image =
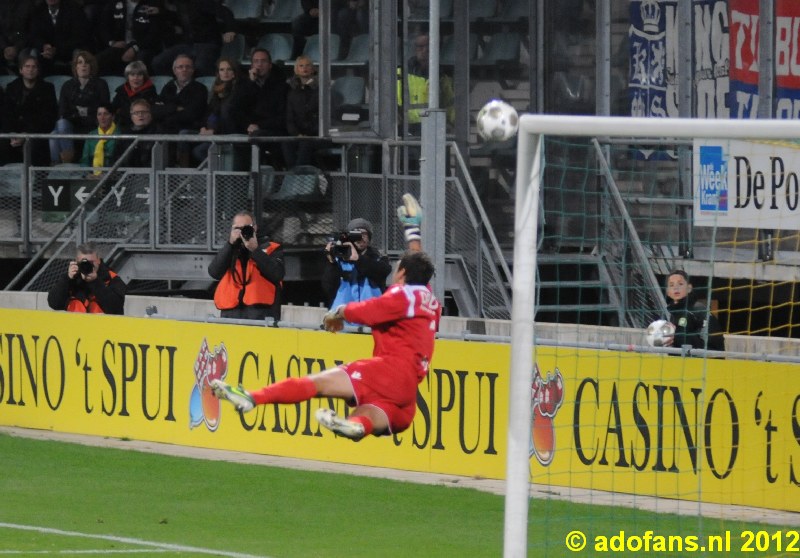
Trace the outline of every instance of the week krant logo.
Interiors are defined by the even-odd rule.
[[[728,207],[727,164],[722,146],[705,145],[700,147],[699,195],[701,212],[720,213],[727,213]]]
[[[195,384],[190,395],[189,409],[190,417],[190,429],[204,423],[209,431],[214,431],[219,427],[221,401],[214,396],[210,383],[213,379],[225,379],[227,375],[228,355],[224,342],[214,348],[213,352],[209,350],[208,341],[204,338],[197,356],[194,367]]]
[[[564,379],[559,369],[555,368],[554,373],[548,372],[544,380],[542,377],[536,364],[532,385],[532,406],[531,447],[530,456],[535,456],[540,465],[547,466],[552,462],[555,452],[555,433],[553,421],[563,401],[564,389]]]

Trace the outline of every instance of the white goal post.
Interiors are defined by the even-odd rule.
[[[512,292],[509,415],[507,447],[504,541],[504,556],[517,558],[529,555],[527,540],[530,486],[531,386],[534,357],[534,312],[536,271],[537,231],[543,159],[544,137],[548,135],[607,138],[654,138],[660,140],[678,139],[721,138],[728,140],[762,140],[782,138],[800,138],[800,120],[729,120],[569,116],[547,115],[521,115],[518,134]]]

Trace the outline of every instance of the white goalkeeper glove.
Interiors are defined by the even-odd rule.
[[[407,242],[415,241],[421,241],[420,227],[422,220],[422,209],[415,197],[411,193],[406,193],[402,196],[403,204],[397,208],[398,217],[404,229],[404,235]]]
[[[334,333],[341,331],[344,327],[344,320],[343,313],[344,305],[340,305],[335,309],[330,310],[324,314],[322,321],[323,328],[327,331]]]

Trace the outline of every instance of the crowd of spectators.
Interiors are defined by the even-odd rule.
[[[3,53],[0,75],[19,76],[0,91],[0,133],[105,134],[97,117],[99,108],[110,103],[114,127],[110,134],[149,133],[184,134],[247,134],[253,136],[318,136],[318,88],[315,65],[307,58],[298,57],[293,71],[274,64],[269,50],[254,48],[249,73],[240,68],[238,59],[221,56],[224,44],[235,41],[238,30],[232,11],[220,0],[0,0],[0,49]],[[94,163],[113,164],[116,151],[108,154],[109,146],[123,147],[119,141],[92,141],[93,151],[99,143],[103,148],[86,156],[84,142],[65,138],[33,141],[32,162],[38,166],[72,163],[97,167]],[[367,24],[365,0],[335,2],[336,29],[346,37],[365,31]],[[282,146],[265,144],[264,152],[276,168],[287,168],[295,164],[312,164],[313,142],[299,142]],[[295,33],[295,49],[302,48],[306,36],[315,31],[319,11],[317,0],[303,0],[304,10],[291,25]],[[205,158],[209,144],[188,143],[171,148],[170,160],[181,166],[192,166]],[[23,139],[0,140],[0,165],[23,161]],[[146,100],[149,114],[147,125],[133,118],[133,102]],[[151,76],[175,76],[158,90]],[[215,77],[210,88],[195,80],[202,75]],[[47,77],[72,76],[55,88]],[[124,77],[124,83],[109,87],[106,77]]]

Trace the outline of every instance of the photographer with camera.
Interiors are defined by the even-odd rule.
[[[258,240],[254,217],[250,212],[242,211],[234,216],[229,239],[208,266],[209,276],[219,281],[214,296],[215,305],[221,312],[220,317],[256,320],[263,320],[269,317],[279,320],[281,311],[281,292],[285,269],[281,244],[264,239]]]
[[[69,262],[67,273],[62,275],[48,293],[48,305],[55,310],[65,310],[70,312],[112,314],[122,315],[124,311],[124,303],[127,286],[119,276],[100,260],[96,246],[92,241],[78,246],[76,259]]]
[[[323,270],[322,283],[323,291],[331,303],[330,307],[335,308],[342,304],[369,299],[381,295],[385,288],[386,279],[391,272],[391,264],[386,256],[381,255],[379,251],[370,246],[372,235],[372,224],[364,218],[355,218],[348,225],[347,230],[335,236],[325,247],[326,262]]]

